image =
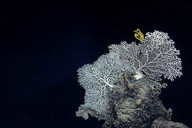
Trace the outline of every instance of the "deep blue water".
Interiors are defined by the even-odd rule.
[[[0,25],[0,127],[5,128],[96,128],[100,127],[102,123],[93,118],[86,121],[75,116],[75,112],[83,101],[84,95],[84,90],[79,85],[77,81],[77,74],[76,70],[83,65],[94,61],[101,55],[108,52],[108,45],[113,44],[117,44],[121,41],[125,40],[128,42],[136,41],[133,35],[133,30],[137,28],[141,29],[143,33],[157,30],[169,33],[169,35],[176,43],[175,45],[177,49],[180,49],[184,75],[173,82],[166,81],[169,85],[162,93],[161,98],[166,108],[173,108],[173,113],[172,120],[182,122],[190,126],[192,121],[192,86],[191,81],[192,63],[191,40],[192,18],[192,4],[188,1],[169,3],[162,1],[153,1],[121,3],[113,3],[96,2],[89,3],[77,1],[70,2],[58,1],[51,2],[47,1],[5,1],[0,4],[0,12],[1,16]]]

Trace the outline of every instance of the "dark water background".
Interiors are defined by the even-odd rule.
[[[93,2],[72,1],[68,2],[64,1],[45,1],[41,0],[27,1],[20,1],[8,0],[0,2],[0,128],[99,128],[103,122],[92,118],[86,121],[75,116],[75,112],[80,104],[83,103],[84,91],[79,85],[77,81],[76,70],[84,64],[93,62],[101,55],[108,52],[107,46],[111,44],[126,40],[128,42],[136,41],[133,35],[133,30],[139,28],[143,33],[150,32],[157,30],[169,33],[170,38],[176,42],[175,47],[180,50],[183,67],[183,77],[177,78],[174,82],[166,81],[169,85],[160,96],[166,108],[173,108],[172,120],[182,122],[192,127],[192,85],[191,81],[192,77],[192,33],[192,3],[188,0],[169,2],[159,0],[138,2],[140,1],[124,2]]]

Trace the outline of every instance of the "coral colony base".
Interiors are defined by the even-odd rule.
[[[177,56],[181,53],[174,47],[174,41],[169,38],[168,34],[160,31],[148,32],[145,37],[139,29],[135,30],[135,37],[140,41],[139,45],[134,42],[129,44],[124,41],[117,45],[113,44],[109,46],[109,53],[101,56],[92,64],[87,64],[78,69],[78,80],[80,84],[85,90],[85,99],[84,104],[80,105],[79,109],[76,113],[76,116],[88,119],[90,115],[100,120],[106,120],[102,128],[109,128],[113,127],[120,128],[158,128],[176,126],[179,128],[188,128],[184,124],[171,122],[171,118],[172,110],[170,109],[166,110],[159,98],[162,88],[166,88],[167,84],[161,82],[161,76],[172,81],[178,76],[182,75],[181,69],[182,71],[181,59]]]

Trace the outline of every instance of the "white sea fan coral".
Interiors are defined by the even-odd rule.
[[[93,111],[98,115],[104,118],[110,117],[111,111],[109,103],[110,101],[109,95],[112,89],[116,88],[115,82],[117,82],[119,77],[121,73],[126,71],[131,72],[135,75],[136,80],[141,79],[145,75],[149,77],[154,80],[155,80],[163,75],[165,79],[166,78],[172,81],[178,76],[182,75],[181,68],[182,70],[181,59],[177,56],[181,53],[176,49],[174,45],[174,41],[170,39],[167,33],[156,31],[146,34],[144,41],[137,45],[135,42],[129,44],[125,42],[125,41],[118,45],[113,44],[109,46],[109,53],[105,55],[100,56],[93,64],[87,64],[82,67],[78,69],[78,80],[80,84],[85,90],[85,102],[82,108],[88,108]],[[83,117],[86,119],[88,118],[88,114],[83,110],[79,110],[76,115],[79,116],[83,113]]]
[[[120,65],[119,64],[115,59],[115,54],[111,53],[112,54],[108,54],[100,56],[97,61],[96,61],[92,64],[87,64],[82,67],[79,69],[78,70],[78,76],[79,82],[85,90],[85,104],[98,113],[98,114],[106,117],[109,114],[108,111],[110,107],[109,108],[108,94],[110,90],[109,88],[112,88],[116,86],[112,84],[117,80],[117,78],[121,71],[118,69],[120,69]]]
[[[134,73],[138,73],[140,74],[144,73],[148,76],[153,79],[155,79],[162,76],[163,74],[164,78],[166,78],[172,81],[178,76],[182,75],[181,69],[182,69],[181,63],[181,59],[177,56],[181,54],[180,53],[174,46],[174,41],[170,39],[167,33],[156,31],[152,32],[154,33],[147,33],[145,38],[143,42],[141,42],[138,46],[136,43],[132,42],[131,44],[128,44],[124,41],[123,43],[122,41],[120,45],[115,45],[113,44],[109,46],[110,52],[113,53],[117,53],[119,57],[118,59],[126,69]],[[135,75],[138,76],[138,74]]]

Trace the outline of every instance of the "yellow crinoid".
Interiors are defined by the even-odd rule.
[[[134,30],[135,34],[134,33],[135,38],[142,42],[144,39],[144,34],[139,30],[141,29],[138,29]]]

